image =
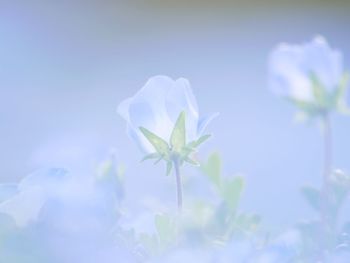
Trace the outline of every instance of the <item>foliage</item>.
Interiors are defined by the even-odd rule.
[[[201,164],[200,169],[206,177],[208,182],[212,187],[215,202],[209,202],[204,200],[196,199],[186,204],[183,214],[156,214],[154,220],[156,231],[150,234],[142,233],[138,235],[139,242],[147,252],[150,257],[164,257],[176,247],[199,247],[211,250],[216,247],[224,247],[233,240],[244,240],[252,238],[257,232],[260,222],[260,217],[255,214],[244,213],[239,211],[239,204],[244,187],[244,178],[240,176],[232,177],[224,177],[222,174],[222,166],[220,156],[216,153],[210,155],[207,161]],[[189,195],[187,199],[190,200]]]
[[[330,257],[334,254],[338,254],[339,250],[345,251],[344,250],[350,251],[348,240],[349,233],[348,224],[346,222],[343,226],[339,226],[339,213],[350,191],[350,176],[339,170],[335,170],[331,175],[326,190],[323,195],[323,191],[312,187],[302,187],[302,193],[309,205],[319,214],[319,220],[312,220],[305,222],[299,223],[298,227],[302,235],[302,244],[300,253],[300,257],[315,261],[321,257]]]

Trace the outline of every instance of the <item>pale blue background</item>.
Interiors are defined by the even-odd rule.
[[[173,199],[173,193],[161,190],[171,179],[163,177],[164,167],[146,163],[140,164],[141,154],[125,133],[125,122],[115,113],[118,103],[138,90],[151,75],[164,74],[174,78],[186,76],[191,82],[202,113],[220,112],[220,116],[208,128],[215,135],[201,153],[202,159],[215,149],[223,154],[225,172],[230,175],[241,173],[247,177],[247,187],[241,207],[245,210],[259,212],[267,224],[288,225],[298,220],[315,216],[302,199],[298,189],[303,183],[320,184],[322,164],[322,139],[317,125],[296,125],[293,121],[294,108],[269,92],[267,85],[267,57],[272,48],[281,41],[296,43],[307,41],[317,34],[325,35],[332,46],[343,50],[346,68],[350,68],[349,5],[339,1],[332,5],[321,1],[307,1],[304,5],[258,1],[260,5],[249,5],[232,1],[197,1],[162,4],[157,1],[141,2],[81,1],[0,1],[0,180],[4,182],[17,181],[31,171],[43,165],[65,165],[83,174],[107,154],[112,147],[117,149],[120,161],[126,165],[127,207],[138,209],[143,198],[148,197]],[[333,116],[335,167],[350,171],[350,118]],[[200,176],[192,169],[186,169],[185,176]]]

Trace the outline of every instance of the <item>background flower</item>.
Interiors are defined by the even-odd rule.
[[[316,80],[329,96],[339,87],[344,73],[343,66],[342,55],[339,51],[331,49],[326,40],[320,36],[316,36],[311,42],[299,45],[280,44],[271,54],[269,59],[270,83],[271,89],[279,95],[299,101],[311,103],[316,103],[317,95],[314,89],[315,82]]]
[[[46,200],[50,197],[57,196],[62,189],[62,184],[66,182],[67,178],[67,172],[62,169],[42,169],[27,176],[17,185],[10,185],[13,193],[0,203],[0,212],[11,216],[15,221],[17,226],[22,227],[36,220]],[[9,188],[8,185],[2,185],[1,190],[8,192]]]

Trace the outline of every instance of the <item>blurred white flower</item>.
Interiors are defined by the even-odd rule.
[[[90,223],[89,228],[92,232],[92,225],[96,225],[97,221],[109,228],[115,223],[119,215],[118,210],[122,195],[119,188],[121,183],[113,181],[115,174],[107,174],[98,180],[89,177],[71,176],[65,169],[51,168],[47,169],[41,169],[23,178],[18,184],[8,185],[0,185],[0,196],[4,196],[0,202],[0,213],[9,215],[15,222],[18,227],[24,227],[39,220],[44,221],[59,222],[60,227],[67,230],[72,229],[76,230],[85,226]]]
[[[63,190],[61,185],[66,181],[66,171],[61,169],[43,169],[27,176],[17,185],[11,187],[17,189],[9,197],[0,203],[0,212],[11,216],[19,227],[24,227],[29,223],[36,220],[44,204],[48,197],[57,195],[59,190]],[[5,189],[1,186],[1,190]]]
[[[320,84],[327,94],[332,94],[339,86],[344,75],[342,55],[338,50],[331,49],[326,40],[320,36],[316,36],[311,42],[300,45],[281,44],[270,54],[269,63],[270,78],[269,80],[271,89],[279,95],[284,97],[303,102],[316,103],[316,96],[313,87],[313,77]]]
[[[140,131],[139,127],[144,127],[160,137],[166,141],[169,141],[171,133],[174,127],[175,123],[181,112],[185,111],[186,115],[186,137],[187,141],[193,141],[199,138],[208,124],[217,114],[214,114],[204,118],[199,118],[198,106],[195,98],[192,92],[188,79],[181,78],[174,80],[166,76],[156,76],[149,79],[143,88],[132,97],[127,99],[120,104],[118,108],[118,113],[127,121],[127,133],[138,145],[145,153],[151,153],[156,152],[154,148]]]

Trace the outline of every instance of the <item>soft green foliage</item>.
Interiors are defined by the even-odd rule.
[[[222,163],[220,157],[217,153],[213,153],[208,159],[206,163],[202,164],[202,169],[205,173],[212,184],[216,194],[220,201],[218,205],[214,210],[214,215],[210,223],[212,225],[215,235],[221,240],[228,240],[237,233],[245,234],[255,229],[261,219],[256,215],[250,215],[243,213],[238,213],[238,206],[244,187],[244,178],[240,176],[232,177],[226,177],[222,176]]]
[[[169,251],[174,247],[189,246],[200,247],[209,249],[219,246],[224,246],[233,239],[240,240],[250,239],[256,234],[260,223],[260,217],[255,214],[251,214],[239,211],[239,205],[244,187],[244,178],[240,176],[228,177],[222,175],[222,162],[218,153],[214,153],[204,162],[202,162],[200,168],[211,187],[213,198],[209,200],[198,198],[191,198],[191,192],[187,193],[187,201],[182,214],[172,214],[164,213],[155,215],[154,222],[156,232],[149,234],[142,233],[138,236],[139,241],[146,250],[149,257],[160,256]]]
[[[332,173],[332,174],[328,183],[327,188],[322,197],[322,191],[313,187],[306,186],[301,189],[303,195],[311,206],[318,212],[325,208],[329,218],[335,220],[338,215],[338,213],[350,190],[350,176],[346,174],[341,171],[336,171]]]
[[[337,110],[341,113],[348,115],[350,114],[350,110],[347,104],[347,96],[349,80],[349,74],[347,71],[345,74],[344,72],[343,78],[342,78],[336,93],[335,96],[336,97],[335,99],[337,103]]]
[[[157,232],[151,234],[145,233],[141,233],[139,236],[139,243],[146,249],[148,256],[152,257],[161,255],[163,253],[167,250],[174,246],[177,238],[177,228],[176,223],[174,217],[167,214],[156,214],[154,220],[154,224]]]
[[[350,191],[350,176],[341,171],[334,171],[330,177],[325,188],[321,190],[311,187],[303,187],[301,192],[311,206],[319,215],[320,220],[312,220],[297,224],[302,234],[302,245],[299,257],[310,260],[314,260],[324,251],[328,251],[328,253],[336,253],[339,247],[350,249],[349,245],[343,246],[348,241],[343,238],[350,234],[349,228],[348,230],[345,223],[342,227],[339,227],[338,217],[343,204],[345,200],[348,196]]]
[[[317,78],[314,74],[311,74],[310,77],[312,84],[312,90],[314,98],[314,101],[311,102],[299,100],[294,98],[289,98],[303,113],[306,118],[311,118],[321,116],[331,111],[336,111],[343,114],[350,114],[350,110],[346,104],[346,95],[348,87],[349,75],[346,71],[343,76],[340,82],[336,88],[331,90],[327,90]]]
[[[241,195],[244,188],[244,178],[239,176],[231,178],[224,178],[221,176],[222,168],[222,163],[220,157],[218,153],[213,153],[208,159],[208,161],[201,166],[204,173],[208,176],[209,180],[213,183],[217,192],[220,196],[226,202],[227,206],[231,211],[235,211]]]
[[[176,225],[173,218],[172,219],[169,215],[163,214],[157,214],[155,218],[155,224],[159,239],[161,245],[166,247],[172,244],[176,237]]]
[[[208,177],[211,181],[213,183],[218,187],[220,186],[221,178],[221,166],[222,166],[220,157],[218,153],[211,154],[206,163],[203,163],[201,166],[202,170]]]
[[[222,184],[220,189],[223,197],[226,202],[227,202],[228,208],[230,211],[235,212],[237,208],[243,189],[244,185],[244,179],[241,177],[237,177],[230,179],[226,179]]]

